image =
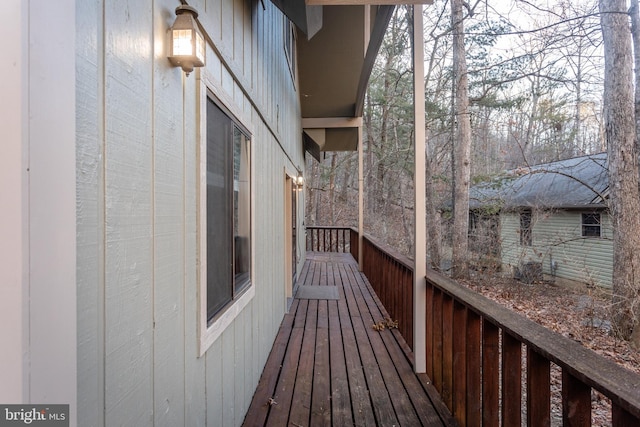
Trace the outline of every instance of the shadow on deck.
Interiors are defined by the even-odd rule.
[[[307,252],[307,259],[299,279],[300,286],[290,310],[283,321],[244,422],[245,426],[313,426],[322,425],[345,426],[425,426],[454,425],[451,415],[431,384],[427,375],[413,373],[411,351],[392,321],[364,275],[358,271],[358,266],[350,254]],[[386,326],[381,330],[372,326],[381,322]]]

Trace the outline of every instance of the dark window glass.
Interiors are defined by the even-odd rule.
[[[582,237],[601,237],[601,218],[600,213],[582,213]]]
[[[240,293],[239,292],[250,284],[250,257],[251,249],[250,234],[250,147],[249,140],[235,124],[212,100],[208,98],[207,107],[207,173],[206,177],[207,189],[206,193],[207,253],[207,315],[209,321]]]

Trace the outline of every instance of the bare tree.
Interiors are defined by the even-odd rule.
[[[453,32],[453,67],[455,100],[454,113],[455,117],[454,154],[453,170],[454,176],[454,216],[452,240],[452,278],[465,278],[469,277],[468,251],[469,197],[470,175],[471,129],[469,110],[468,81],[464,35],[463,0],[451,0],[451,16]]]
[[[633,41],[635,64],[635,69],[640,71],[640,5],[638,0],[631,0],[631,6],[629,10],[630,15]],[[636,122],[636,146],[640,145],[640,141],[638,141],[638,135],[640,135],[640,72],[636,72],[635,75],[635,109],[634,107]]]
[[[638,169],[638,153],[636,143],[633,78],[632,45],[629,23],[625,0],[600,0],[599,5],[605,52],[604,121],[609,163],[610,206],[614,228],[614,242],[613,295],[614,309],[613,320],[617,331],[622,338],[630,339],[635,328],[637,329],[640,305],[640,253],[637,249],[640,245],[640,203]],[[640,344],[640,337],[636,330],[636,341]]]

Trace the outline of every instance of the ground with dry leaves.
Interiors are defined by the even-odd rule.
[[[504,276],[482,274],[462,283],[472,289],[497,302],[562,335],[574,340],[630,370],[640,374],[640,352],[630,346],[628,342],[617,339],[610,333],[610,298],[606,292],[598,289],[561,287],[547,282],[528,285]],[[610,406],[606,399],[598,393],[592,392],[592,426],[610,426]],[[552,373],[552,394],[559,395],[560,384],[559,377],[559,369]],[[553,424],[561,423],[561,410],[558,403],[552,403]]]

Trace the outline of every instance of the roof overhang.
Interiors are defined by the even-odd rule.
[[[306,151],[310,152],[319,161],[319,151],[352,151],[357,149],[359,131],[358,130],[362,125],[362,117],[354,118],[346,117],[348,118],[303,118],[302,122],[305,144],[315,144],[310,151],[307,147]]]
[[[306,4],[311,5],[399,5],[422,4],[432,4],[434,0],[306,0]]]
[[[381,44],[396,4],[432,4],[431,0],[271,0],[298,27],[297,48],[298,78],[302,117],[308,124],[308,119],[335,119],[330,127],[309,127],[303,124],[305,147],[318,159],[320,151],[349,151],[358,149],[359,130],[348,119],[362,117],[367,86]],[[335,122],[342,122],[344,126],[335,126]]]
[[[323,23],[323,7],[320,5],[314,5],[308,4],[303,0],[271,0],[273,4],[277,7],[296,25],[299,30],[305,34],[308,38],[312,38],[322,27]]]
[[[323,28],[310,40],[299,37],[297,45],[298,51],[299,89],[305,138],[311,138],[324,151],[347,151],[356,150],[358,146],[358,125],[353,119],[362,117],[366,89],[377,54],[395,6],[379,6],[349,5],[347,6],[323,6]],[[322,120],[326,120],[330,125],[326,127],[319,126]]]

